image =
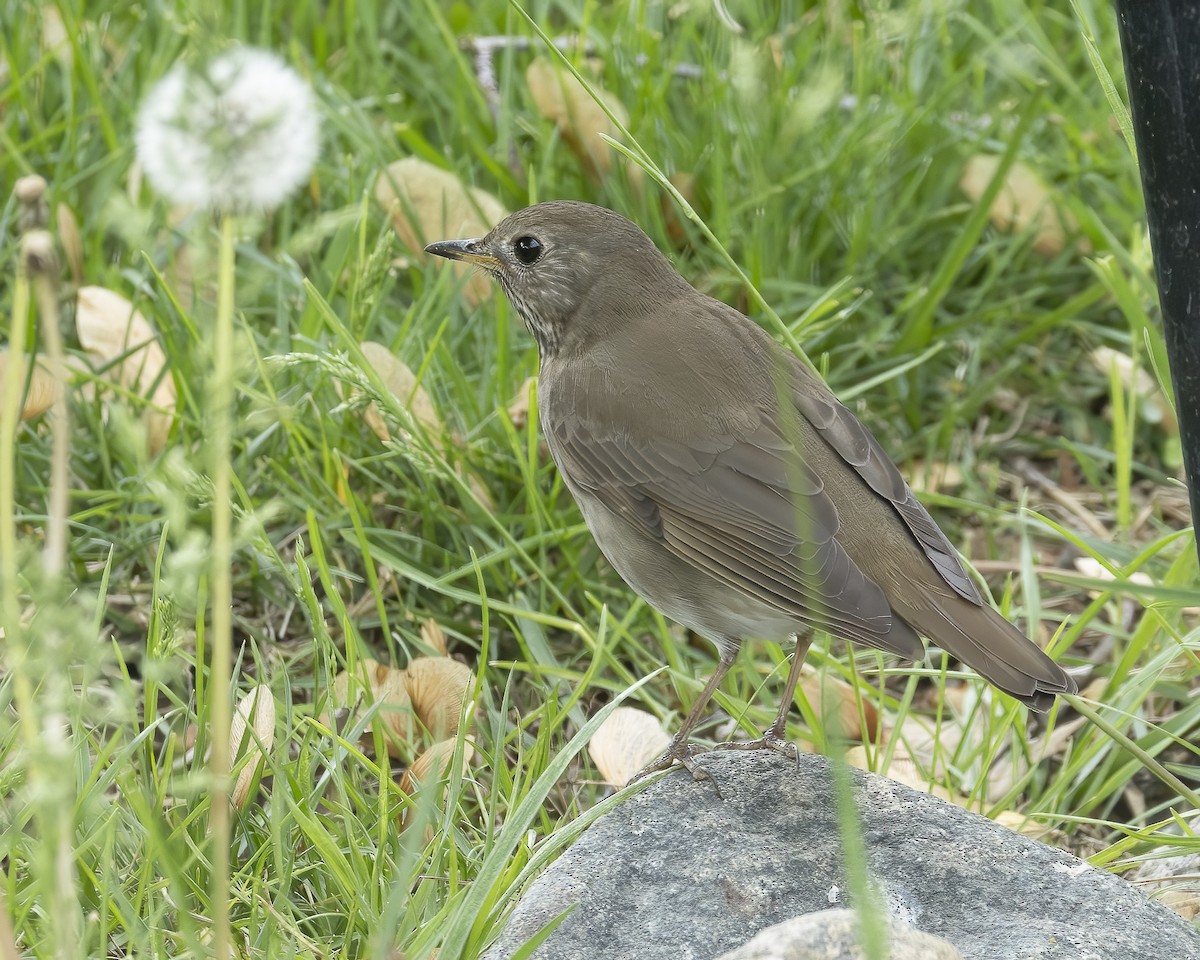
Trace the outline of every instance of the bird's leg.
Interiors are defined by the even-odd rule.
[[[727,649],[722,646],[718,664],[666,751],[639,771],[630,782],[635,782],[654,772],[667,769],[678,763],[691,772],[695,780],[707,780],[712,782],[720,797],[720,790],[712,776],[694,759],[692,748],[688,741],[688,735],[700,718],[716,690],[732,666],[736,652],[736,644]]]
[[[799,751],[795,744],[786,739],[786,723],[806,657],[812,641],[812,631],[808,630],[796,635],[795,651],[786,682],[784,695],[781,701],[778,713],[771,727],[759,738],[753,740],[735,741],[718,744],[714,749],[754,750],[768,749],[782,754],[798,761]]]

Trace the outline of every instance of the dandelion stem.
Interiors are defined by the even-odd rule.
[[[24,245],[24,257],[33,286],[43,339],[57,385],[51,419],[52,451],[43,564],[46,572],[53,577],[61,573],[66,563],[69,496],[70,421],[63,339],[59,326],[57,265],[50,236],[44,230],[26,234]]]
[[[15,514],[15,472],[16,436],[21,406],[21,391],[25,382],[25,345],[30,303],[30,283],[26,265],[22,261],[18,266],[13,295],[12,317],[6,367],[0,381],[3,387],[0,397],[0,630],[3,634],[2,650],[6,670],[13,679],[14,697],[21,729],[31,756],[37,756],[39,731],[34,706],[34,691],[26,668],[26,639],[21,619]]]
[[[6,368],[0,380],[3,394],[0,398],[0,559],[0,625],[8,632],[6,647],[16,642],[19,621],[16,580],[17,574],[15,517],[15,446],[22,388],[25,381],[25,338],[30,298],[30,288],[27,273],[22,264],[18,269],[14,287],[11,323]]]
[[[213,488],[212,529],[212,633],[209,708],[212,779],[210,833],[213,846],[211,886],[215,956],[220,960],[230,957],[229,888],[230,808],[229,800],[232,632],[231,458],[232,454],[234,273],[234,213],[222,214],[218,269],[218,293],[210,406],[209,442]]]
[[[231,957],[230,882],[231,807],[230,803],[232,662],[232,466],[236,388],[234,373],[234,232],[239,212],[272,210],[306,180],[318,155],[320,126],[311,88],[297,73],[271,52],[236,45],[220,56],[194,64],[180,62],[154,86],[138,113],[137,152],[151,185],[173,203],[216,210],[220,218],[217,310],[205,421],[212,488],[211,598],[211,664],[205,701],[210,745],[211,928],[215,956],[220,960]]]

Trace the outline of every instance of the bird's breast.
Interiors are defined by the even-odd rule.
[[[711,352],[656,338],[643,349],[630,349],[628,342],[598,344],[583,357],[544,363],[539,383],[543,428],[548,435],[565,422],[584,425],[592,435],[624,437],[636,445],[660,439],[684,443],[697,438],[735,437],[756,430],[770,381],[763,371],[755,369],[744,355],[734,359],[724,358],[725,350]]]

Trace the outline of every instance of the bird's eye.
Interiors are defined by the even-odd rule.
[[[541,257],[544,250],[543,244],[536,238],[532,236],[522,236],[515,241],[513,247],[515,255],[522,264],[531,265]]]

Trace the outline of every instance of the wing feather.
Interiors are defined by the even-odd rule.
[[[577,417],[557,430],[551,446],[564,476],[654,537],[680,559],[800,622],[828,629],[843,637],[910,656],[920,656],[921,647],[909,630],[893,631],[895,618],[882,589],[859,568],[837,540],[838,513],[819,476],[800,461],[786,462],[782,438],[767,428],[741,440],[726,438],[723,448],[689,451],[682,442],[666,440],[636,445],[594,432]]]
[[[973,580],[969,576],[952,544],[930,516],[879,444],[857,417],[834,397],[827,387],[797,361],[795,365],[797,377],[792,397],[798,412],[815,427],[822,438],[876,493],[887,499],[944,581],[960,596],[982,606],[984,600]]]

